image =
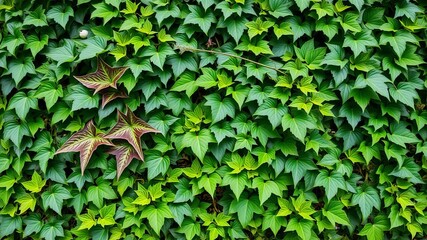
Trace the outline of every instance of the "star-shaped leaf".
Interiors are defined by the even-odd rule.
[[[117,82],[122,76],[129,67],[112,67],[106,63],[100,58],[98,58],[97,70],[95,72],[91,73],[81,76],[74,76],[78,81],[88,88],[95,89],[95,93],[101,90],[106,88],[111,87],[115,89],[117,88]]]
[[[61,153],[72,152],[80,152],[81,169],[82,175],[93,153],[97,148],[98,146],[103,145],[108,145],[112,146],[112,143],[108,139],[104,138],[104,134],[100,133],[97,133],[97,130],[92,120],[87,123],[83,129],[79,131],[74,134],[65,142],[61,148],[57,150],[55,154]]]
[[[154,133],[160,132],[152,127],[147,123],[141,119],[135,116],[135,114],[127,107],[127,114],[121,113],[123,112],[118,111],[118,120],[116,124],[105,137],[109,139],[120,139],[125,140],[132,145],[138,156],[142,160],[144,159],[142,151],[141,143],[140,138],[143,134],[151,132],[156,132]]]
[[[104,93],[103,92],[102,99],[102,108],[104,108],[107,104],[115,99],[120,98],[126,98],[128,97],[125,92],[119,91],[108,91]]]
[[[121,143],[123,144],[115,144],[109,152],[111,154],[115,155],[117,163],[117,179],[119,179],[121,174],[124,170],[131,162],[134,158],[139,159],[137,160],[142,160],[132,146],[126,143]]]

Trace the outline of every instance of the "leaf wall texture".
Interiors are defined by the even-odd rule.
[[[427,2],[412,0],[168,0],[93,0],[48,1],[0,0],[0,238],[91,239],[290,239],[420,239],[427,235],[427,200],[426,177],[427,169],[426,53]],[[134,129],[128,121],[118,119],[117,111],[124,113],[128,112],[160,132],[143,135],[134,131],[121,138],[111,135],[117,124]],[[87,150],[82,144],[73,150],[83,153],[54,153],[74,134],[88,125],[92,134],[86,145],[98,144]],[[96,132],[110,133],[110,141],[125,141],[113,149],[95,142]]]

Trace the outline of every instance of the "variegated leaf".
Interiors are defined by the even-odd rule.
[[[119,91],[108,91],[104,93],[103,92],[102,99],[102,108],[104,108],[107,104],[115,99],[120,98],[126,98],[128,97],[125,92]]]
[[[100,58],[98,58],[97,70],[95,72],[91,73],[81,76],[74,76],[78,81],[88,88],[95,89],[95,93],[99,92],[100,90],[105,89],[109,87],[116,89],[117,87],[117,82],[122,76],[129,67],[112,67],[106,63]]]
[[[70,152],[80,152],[81,172],[82,170],[82,175],[93,153],[97,148],[98,146],[103,145],[108,145],[112,146],[113,144],[107,139],[106,139],[102,133],[97,133],[97,130],[92,120],[87,123],[83,129],[79,131],[74,134],[63,144],[61,148],[57,150],[55,154]]]
[[[117,179],[119,179],[124,170],[131,162],[134,158],[140,160],[142,160],[138,155],[135,150],[132,146],[126,143],[123,143],[119,144],[115,144],[108,153],[115,155],[117,163]]]
[[[143,134],[151,132],[155,132],[155,133],[159,132],[159,131],[150,126],[150,125],[141,119],[135,116],[133,112],[127,107],[127,114],[123,114],[122,112],[118,111],[118,120],[116,124],[105,137],[109,139],[120,139],[125,140],[131,144],[134,148],[140,159],[143,160],[143,156],[140,138]]]

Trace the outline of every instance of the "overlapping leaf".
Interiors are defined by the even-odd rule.
[[[142,149],[140,137],[144,134],[152,132],[155,133],[160,132],[149,125],[144,121],[136,116],[128,107],[127,109],[127,113],[125,114],[119,111],[118,112],[117,122],[114,126],[104,137],[107,139],[117,139],[126,140],[134,149],[139,159],[143,160],[144,158],[142,151]]]
[[[103,108],[110,102],[116,99],[121,98],[125,98],[129,97],[123,92],[117,91],[108,91],[102,94],[102,100],[101,107]]]
[[[133,147],[133,146],[126,144],[115,144],[109,152],[111,154],[115,155],[117,163],[117,179],[119,179],[121,175],[124,170],[131,162],[134,158],[137,159],[142,160],[137,153]]]
[[[238,0],[228,1],[210,0],[180,1],[84,0],[47,4],[21,0],[2,0],[0,4],[0,92],[0,238],[157,239],[325,239],[419,239],[424,238],[427,220],[426,168],[427,140],[425,40],[426,36],[425,2],[412,0],[385,1],[343,0]],[[76,151],[82,155],[54,155],[55,148],[70,133],[76,133],[79,139],[74,134],[59,151]],[[85,74],[98,57],[97,71],[74,79],[73,75]],[[108,139],[90,123],[88,119],[93,119],[99,128],[110,132]],[[163,133],[141,136],[148,132],[156,132],[153,127]],[[118,112],[127,107],[136,111]],[[149,125],[135,117],[143,116]],[[81,162],[82,167],[75,167],[74,161]]]

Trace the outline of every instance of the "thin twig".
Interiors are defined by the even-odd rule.
[[[181,51],[182,52],[188,51],[193,52],[204,52],[209,53],[222,55],[235,58],[241,59],[245,61],[250,62],[263,67],[276,71],[284,75],[286,75],[287,74],[283,71],[278,69],[264,64],[247,58],[232,54],[228,53],[211,50],[194,48],[189,47],[185,46],[177,45],[175,47]]]

